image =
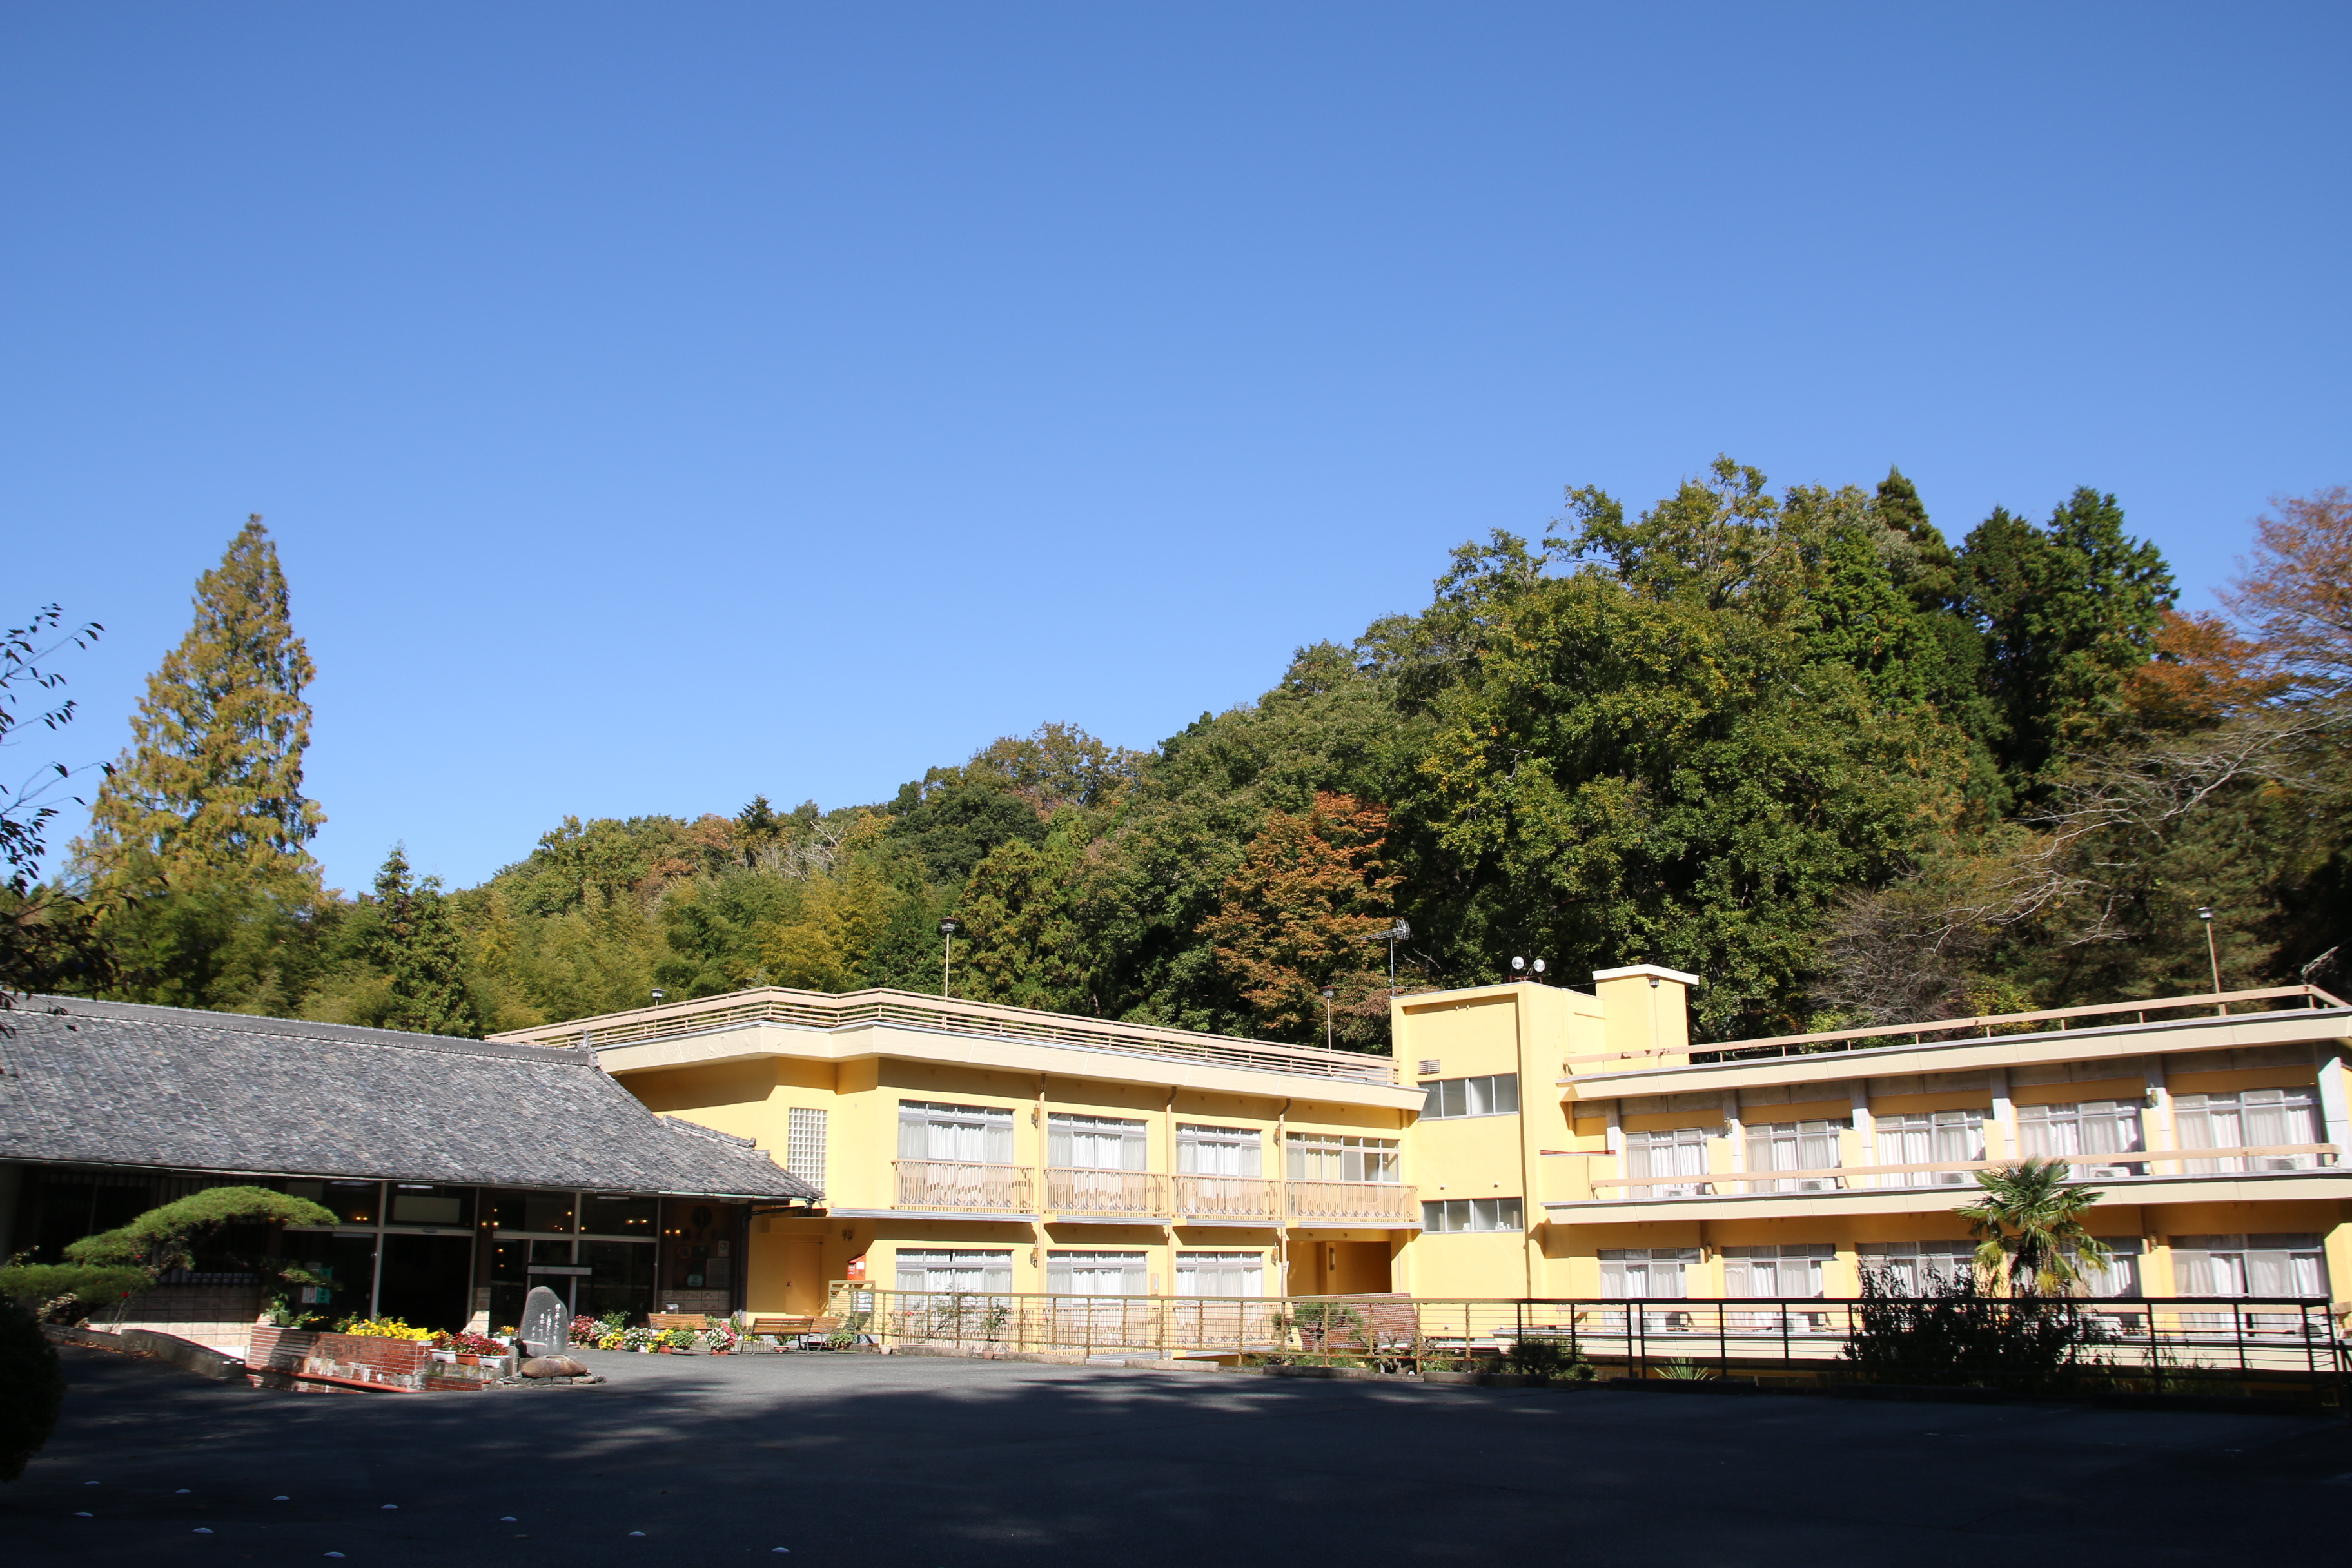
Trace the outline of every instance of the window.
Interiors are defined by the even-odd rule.
[[[2329,1294],[2329,1281],[2317,1235],[2286,1234],[2188,1236],[2172,1238],[2176,1288],[2181,1296],[2215,1298],[2276,1297],[2325,1298]]]
[[[1983,1131],[1985,1112],[1975,1109],[1881,1116],[1876,1121],[1878,1163],[1916,1165],[1984,1161],[1985,1155]],[[1968,1185],[1971,1181],[1970,1173],[1915,1171],[1881,1176],[1883,1184],[1896,1186]]]
[[[1295,1181],[1346,1182],[1393,1184],[1401,1181],[1397,1140],[1296,1132],[1289,1134],[1287,1153],[1288,1179]]]
[[[900,1102],[899,1152],[900,1159],[1011,1165],[1013,1157],[1012,1113],[1010,1110],[907,1101]]]
[[[1841,1165],[1839,1136],[1845,1127],[1841,1121],[1815,1121],[1750,1126],[1747,1133],[1746,1163],[1749,1172],[1830,1170]],[[1749,1193],[1832,1190],[1843,1184],[1838,1177],[1804,1177],[1781,1180],[1749,1181],[1746,1186]]]
[[[938,1292],[1002,1293],[1011,1290],[1013,1252],[1006,1250],[901,1249],[896,1255],[897,1284],[899,1290]]]
[[[1143,1172],[1149,1167],[1146,1122],[1137,1120],[1055,1114],[1048,1117],[1048,1165],[1056,1168]]]
[[[2095,1299],[2132,1299],[2143,1294],[2139,1264],[2143,1246],[2139,1237],[2098,1237],[2110,1253],[2105,1265],[2097,1268],[2086,1265],[2078,1258],[2071,1258],[2080,1276],[2079,1294]]]
[[[1047,1256],[1047,1289],[1052,1294],[1109,1297],[1146,1295],[1149,1288],[1147,1254],[1141,1251],[1111,1251],[1104,1252],[1054,1252]]]
[[[1262,1174],[1262,1135],[1256,1129],[1178,1124],[1178,1169],[1180,1173],[1219,1176],[1257,1177]]]
[[[2021,1106],[2017,1110],[2021,1151],[2028,1157],[2112,1156],[2144,1150],[2139,1107],[2130,1102],[2105,1100],[2073,1104]],[[2095,1158],[2072,1162],[2072,1173],[2078,1178],[2096,1179],[2145,1174],[2146,1164]]]
[[[1958,1279],[1971,1269],[1977,1243],[1967,1240],[1864,1244],[1858,1249],[1861,1268],[1879,1275],[1889,1290],[1901,1295],[1917,1295],[1926,1289]]]
[[[1685,1178],[1706,1174],[1706,1130],[1695,1127],[1656,1131],[1626,1132],[1627,1176],[1636,1184],[1659,1178]],[[1652,1185],[1636,1185],[1627,1188],[1630,1197],[1688,1197],[1712,1190],[1704,1182],[1665,1180]]]
[[[1263,1294],[1263,1258],[1257,1253],[1210,1252],[1182,1252],[1178,1255],[1176,1282],[1177,1296],[1260,1298]]]
[[[1522,1199],[1517,1197],[1462,1199],[1423,1203],[1423,1230],[1432,1233],[1524,1231]]]
[[[2232,1094],[2189,1094],[2175,1100],[2176,1146],[2182,1148],[2254,1148],[2319,1142],[2316,1098],[2310,1089],[2249,1089]],[[2233,1156],[2188,1163],[2190,1172],[2200,1173],[2307,1169],[2316,1164],[2313,1154],[2288,1155]]]
[[[1515,1073],[1440,1080],[1423,1084],[1427,1098],[1421,1114],[1424,1119],[1460,1118],[1515,1114],[1519,1110],[1518,1079]]]
[[[1724,1247],[1726,1295],[1732,1298],[1774,1300],[1819,1298],[1823,1295],[1822,1265],[1836,1255],[1833,1244],[1786,1244]]]
[[[1685,1269],[1698,1260],[1698,1250],[1695,1248],[1604,1249],[1599,1253],[1604,1300],[1682,1300],[1686,1297]]]
[[[824,1109],[793,1108],[788,1112],[786,1171],[824,1192],[825,1186],[828,1113]]]

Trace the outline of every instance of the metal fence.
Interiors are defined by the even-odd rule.
[[[1496,1359],[1523,1342],[1547,1342],[1592,1363],[1603,1375],[1791,1378],[1814,1383],[1858,1379],[1864,1372],[1850,1353],[1869,1303],[1858,1299],[1582,1300],[1419,1300],[1399,1295],[1273,1298],[1066,1295],[907,1291],[836,1284],[832,1309],[870,1343],[989,1350],[1307,1361],[1397,1373],[1493,1369]],[[1968,1309],[1990,1318],[2062,1310],[2081,1319],[2080,1345],[2069,1372],[2126,1391],[2185,1392],[2268,1384],[2340,1391],[2352,1377],[2352,1351],[2326,1300],[2293,1298],[2029,1300],[1979,1298]],[[1953,1378],[1966,1382],[1970,1367],[1953,1366]]]

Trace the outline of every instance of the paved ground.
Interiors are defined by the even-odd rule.
[[[1684,1564],[2130,1564],[2341,1562],[2352,1533],[2352,1426],[2334,1420],[1744,1398],[1435,1388],[895,1357],[653,1358],[589,1353],[604,1386],[428,1396],[301,1395],[215,1384],[169,1366],[68,1348],[73,1389],[61,1431],[19,1482],[0,1489],[0,1561],[12,1568],[90,1563],[317,1564],[336,1552],[352,1568],[782,1563],[902,1568],[1071,1568],[1136,1564],[1601,1562],[1633,1568]]]

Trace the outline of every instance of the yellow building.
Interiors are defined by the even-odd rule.
[[[688,1241],[671,1238],[661,1295],[680,1310],[812,1313],[824,1309],[832,1282],[858,1279],[884,1289],[1128,1296],[1265,1296],[1389,1291],[1394,1257],[1421,1221],[1417,1195],[1403,1177],[1402,1139],[1423,1096],[1398,1084],[1390,1059],[880,991],[835,995],[766,988],[503,1036],[501,1040],[592,1045],[599,1063],[654,1110],[751,1140],[825,1194],[821,1215],[768,1214],[753,1218],[740,1290],[700,1289]]]
[[[2032,1153],[2066,1156],[2105,1194],[2091,1227],[2116,1254],[2095,1287],[2105,1295],[2315,1297],[2352,1278],[2352,1131],[2345,1075],[2352,1008],[2308,986],[1692,1047],[1686,1001],[1696,976],[1645,964],[1596,973],[1591,992],[1523,983],[1413,994],[1392,1003],[1397,1056],[1370,1057],[878,991],[835,996],[769,988],[499,1037],[594,1047],[597,1061],[652,1109],[751,1140],[825,1194],[819,1215],[761,1215],[730,1290],[701,1289],[688,1237],[669,1237],[660,1294],[683,1310],[814,1313],[836,1280],[909,1290],[1156,1297],[1371,1294],[1496,1300],[1853,1297],[1864,1267],[1917,1281],[1958,1268],[1970,1244],[1952,1209],[1973,1192],[1970,1172]]]
[[[2352,1277],[2352,1172],[2340,1159],[2352,1136],[2345,1068],[2352,1010],[2314,987],[2291,988],[1690,1047],[1685,1003],[1693,975],[1645,965],[1598,973],[1592,994],[1521,984],[1412,996],[1396,1004],[1398,1048],[1422,1083],[1465,1081],[1465,1091],[1437,1094],[1407,1138],[1407,1169],[1429,1200],[1465,1201],[1463,1234],[1436,1207],[1398,1268],[1415,1294],[1592,1299],[1852,1298],[1865,1267],[1914,1281],[1957,1271],[1974,1246],[1953,1209],[1974,1194],[1973,1171],[2031,1155],[2061,1156],[2104,1194],[2089,1226],[2116,1254],[2090,1288],[2105,1296],[2326,1297]],[[1516,1073],[1524,1110],[1506,1108],[1499,1075],[1480,1100],[1481,1076]]]

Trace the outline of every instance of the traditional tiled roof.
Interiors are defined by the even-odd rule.
[[[0,1018],[14,1033],[0,1037],[0,1161],[56,1162],[259,1174],[343,1177],[789,1200],[818,1195],[742,1138],[656,1115],[596,1065],[590,1050],[503,1044],[308,1022],[67,998],[31,997]]]

